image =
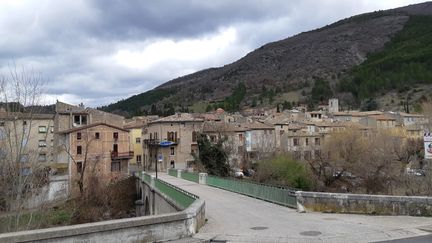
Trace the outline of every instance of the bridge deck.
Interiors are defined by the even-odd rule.
[[[432,233],[432,219],[424,217],[394,216],[377,216],[312,213],[297,213],[296,210],[252,198],[227,191],[177,178],[161,173],[159,178],[197,195],[205,201],[207,223],[194,238],[203,239],[211,239],[221,242],[226,240],[232,242],[363,242],[368,242],[420,236]]]

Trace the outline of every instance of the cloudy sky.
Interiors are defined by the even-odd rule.
[[[5,71],[12,65],[21,66],[41,72],[46,80],[46,96],[45,103],[54,103],[56,99],[73,104],[83,102],[91,107],[110,103],[153,88],[171,79],[206,68],[224,65],[236,60],[265,43],[278,40],[332,23],[340,19],[361,13],[397,7],[420,2],[415,0],[239,0],[77,0],[69,1],[53,0],[0,0],[0,72]]]

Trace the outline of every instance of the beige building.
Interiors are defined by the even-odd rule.
[[[198,152],[197,136],[202,130],[204,120],[187,113],[179,113],[174,115],[162,118],[148,123],[147,127],[143,128],[144,164],[145,170],[155,170],[157,165],[158,171],[166,171],[167,168],[175,168],[184,169],[189,168],[194,160],[193,154]]]
[[[91,124],[102,123],[119,127],[124,127],[124,117],[109,113],[90,108],[85,108],[82,104],[79,106],[75,106],[61,102],[57,101],[55,106],[54,129],[55,134],[54,139],[54,147],[58,147],[60,144],[58,134],[63,131],[83,126],[86,126]],[[58,159],[56,154],[54,154],[54,160],[59,162],[64,160]]]
[[[21,169],[24,174],[30,173],[30,167],[35,166],[51,167],[54,162],[53,157],[54,148],[53,145],[53,123],[54,115],[50,114],[37,114],[8,112],[0,112],[0,156],[13,161],[18,161],[21,165]]]
[[[69,164],[69,173],[71,186],[73,187],[77,181],[78,175],[84,171],[85,181],[90,176],[95,176],[105,183],[116,180],[128,175],[128,165],[129,161],[134,155],[129,146],[129,131],[125,129],[104,123],[95,123],[89,125],[81,126],[66,130],[57,133],[59,137],[59,143],[58,154],[59,162]]]
[[[365,117],[359,120],[359,123],[366,126],[372,127],[377,129],[388,128],[392,128],[396,127],[396,119],[388,115],[382,114],[378,115],[373,115]]]

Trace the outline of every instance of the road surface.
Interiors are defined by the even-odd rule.
[[[206,202],[206,217],[208,221],[193,238],[197,239],[210,240],[214,242],[342,242],[368,242],[385,241],[404,238],[426,236],[432,232],[432,218],[403,216],[374,216],[347,214],[303,213],[296,212],[296,210],[227,191],[177,178],[161,173],[158,178],[197,195]]]

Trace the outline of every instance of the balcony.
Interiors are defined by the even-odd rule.
[[[134,154],[134,152],[133,151],[121,152],[112,151],[111,154],[111,159],[114,160],[129,159],[133,158]]]

